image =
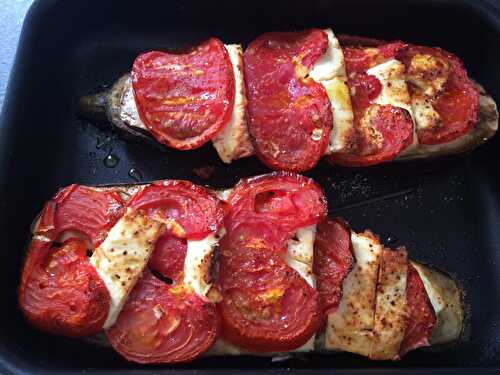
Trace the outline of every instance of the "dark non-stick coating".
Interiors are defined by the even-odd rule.
[[[184,178],[218,187],[230,186],[241,177],[267,172],[253,157],[226,167],[218,158],[210,145],[192,152],[171,151],[142,142],[123,141],[113,133],[80,121],[74,114],[78,97],[111,83],[129,69],[139,51],[162,47],[175,48],[215,35],[226,42],[247,43],[262,32],[274,30],[292,30],[310,27],[333,27],[336,33],[358,34],[387,39],[398,39],[446,48],[462,57],[469,71],[496,100],[500,100],[500,13],[494,4],[484,1],[379,1],[375,2],[314,0],[290,1],[255,0],[249,1],[104,1],[100,0],[56,1],[36,1],[26,19],[1,121],[0,136],[0,235],[2,239],[0,283],[0,373],[116,372],[121,373],[163,372],[217,373],[221,371],[284,373],[292,369],[306,373],[324,373],[392,369],[397,372],[405,368],[421,369],[432,373],[450,368],[495,368],[500,365],[500,248],[499,141],[497,137],[473,154],[439,160],[399,163],[366,169],[334,168],[323,162],[309,174],[322,185],[328,196],[330,212],[344,216],[356,230],[371,228],[392,246],[407,245],[414,259],[430,263],[453,274],[464,288],[466,305],[471,307],[467,339],[448,348],[421,350],[411,353],[398,363],[374,362],[349,354],[311,355],[277,363],[257,358],[204,359],[185,366],[148,368],[126,363],[110,350],[36,331],[25,324],[17,307],[16,289],[30,223],[42,206],[60,187],[76,182],[84,184],[131,183],[130,168],[139,172],[133,175],[143,181],[166,178]],[[214,166],[214,175],[209,181],[196,176],[193,168]],[[120,159],[115,168],[108,168],[103,161],[110,153]]]

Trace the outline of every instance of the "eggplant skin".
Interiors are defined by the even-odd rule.
[[[464,307],[462,299],[462,292],[453,278],[444,272],[418,262],[409,260],[420,275],[432,306],[436,314],[437,322],[430,339],[431,345],[439,349],[439,344],[451,343],[461,339],[464,329]],[[206,356],[245,355],[273,357],[278,359],[284,359],[307,352],[331,353],[338,350],[325,349],[325,335],[323,331],[319,331],[307,344],[293,352],[275,353],[260,353],[243,350],[219,340],[206,354]],[[113,190],[118,192],[126,202],[133,195],[140,191],[151,183],[138,183],[136,184],[107,184],[92,186],[87,186],[97,191]],[[105,335],[101,333],[96,335],[82,338],[85,342],[103,347],[110,347]],[[40,219],[40,213],[32,223],[29,244],[37,232]],[[211,190],[222,200],[229,190]],[[314,343],[313,348],[309,346]]]
[[[431,145],[426,145],[420,144],[412,151],[400,156],[396,160],[400,161],[420,159],[428,159],[442,156],[459,154],[469,152],[485,143],[496,134],[498,127],[499,115],[496,103],[491,96],[487,95],[483,87],[478,84],[476,84],[480,94],[479,101],[479,120],[476,126],[460,137],[452,141],[441,144]]]
[[[94,94],[81,97],[78,101],[77,106],[77,113],[80,118],[110,127],[117,128],[124,137],[133,140],[139,138],[155,144],[160,145],[149,133],[146,128],[141,128],[133,127],[123,121],[120,115],[122,107],[122,99],[127,89],[131,85],[129,73],[123,75],[107,90]]]
[[[78,115],[84,119],[114,127],[120,131],[125,138],[132,139],[142,139],[161,147],[163,147],[149,132],[140,119],[136,108],[128,108],[124,103],[131,101],[128,95],[132,95],[130,74],[127,73],[120,77],[108,90],[96,94],[81,97],[78,102]],[[475,83],[480,93],[479,106],[479,120],[476,126],[460,137],[452,141],[435,145],[426,145],[420,144],[412,150],[402,154],[395,161],[402,161],[424,159],[430,159],[450,155],[465,153],[471,151],[486,142],[495,135],[498,129],[498,123],[499,115],[495,101],[485,91],[483,87]],[[252,151],[245,150],[240,157],[250,156]]]
[[[437,321],[436,326],[433,330],[430,340],[431,345],[449,343],[458,340],[462,335],[464,328],[464,312],[462,300],[462,293],[460,289],[452,278],[443,272],[431,267],[412,261],[412,265],[417,271],[423,283],[432,306],[435,312]]]

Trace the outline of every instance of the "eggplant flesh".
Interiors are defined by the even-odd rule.
[[[132,139],[137,138],[146,139],[158,144],[140,118],[135,105],[130,74],[127,73],[120,77],[108,90],[91,95],[80,97],[78,104],[78,110],[79,116],[88,120],[115,127],[126,137]],[[495,101],[487,94],[482,86],[475,84],[480,92],[479,105],[479,119],[477,124],[465,134],[454,140],[442,144],[430,145],[419,144],[397,157],[395,161],[401,161],[421,159],[429,159],[448,155],[452,155],[469,152],[486,142],[495,135],[498,129],[498,121],[499,115]],[[247,144],[241,144],[242,151],[239,157],[246,157],[251,155],[252,151]]]
[[[456,282],[444,272],[417,262],[408,260],[415,268],[421,278],[436,316],[437,322],[430,338],[431,345],[435,345],[455,342],[462,337],[464,322],[464,307],[462,301],[462,293]],[[284,358],[306,352],[319,352],[326,353],[340,349],[325,345],[326,341],[325,333],[322,329],[304,345],[292,351],[283,353],[262,353],[245,350],[219,339],[204,356],[241,355],[248,355]],[[118,192],[122,197],[126,201],[149,184],[140,183],[138,184],[106,185],[90,187],[98,191],[114,190]],[[103,334],[84,338],[93,344],[110,346]],[[39,217],[37,217],[32,225],[31,238],[40,236],[38,229],[39,223]],[[367,230],[361,234],[351,233],[355,237],[363,236],[378,242],[377,237]],[[224,191],[213,190],[214,194],[218,195],[220,199],[224,199]],[[363,256],[358,254],[358,262]]]

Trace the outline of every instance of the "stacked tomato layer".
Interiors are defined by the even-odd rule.
[[[183,271],[187,249],[187,240],[199,240],[220,229],[223,218],[223,210],[220,201],[204,188],[185,181],[168,181],[149,185],[130,199],[129,206],[146,213],[153,219],[167,223],[167,232],[158,239],[153,253],[142,277],[136,285],[129,297],[115,324],[107,333],[108,338],[113,347],[128,360],[143,363],[167,363],[186,362],[195,358],[207,350],[217,338],[219,330],[219,320],[214,304],[195,293],[183,280]]]
[[[141,277],[126,302],[115,324],[106,332],[112,346],[127,359],[144,363],[159,362],[164,363],[187,362],[207,350],[218,336],[219,320],[214,304],[198,295],[183,282],[183,271],[186,254],[186,241],[202,239],[220,229],[224,214],[221,201],[206,189],[186,181],[171,180],[148,185],[125,201],[122,197],[120,189],[99,190],[87,187],[73,185],[59,192],[45,207],[37,224],[23,271],[19,293],[20,305],[27,319],[38,328],[49,332],[72,337],[91,335],[102,330],[110,309],[110,292],[89,259],[96,248],[103,242],[111,228],[129,208],[165,224],[166,230],[157,240],[153,254]]]
[[[338,218],[332,219],[327,217],[318,227],[315,244],[314,263],[314,269],[317,276],[317,288],[321,306],[325,316],[335,312],[342,298],[342,282],[350,271],[355,261],[352,254],[351,231],[343,220]],[[419,274],[405,256],[403,260],[407,268],[406,291],[401,295],[405,295],[404,334],[399,346],[399,354],[394,357],[385,359],[392,359],[399,358],[411,350],[424,346],[429,346],[431,334],[436,324],[436,317]],[[384,260],[384,269],[391,269],[395,270],[399,267],[401,260],[400,254],[403,249],[397,251],[386,249]],[[381,272],[379,268],[379,279],[377,283],[377,293],[383,293],[383,288],[379,286]],[[357,316],[351,316],[352,322],[356,322]],[[386,324],[392,329],[390,321]],[[357,302],[362,306],[362,301]],[[381,359],[374,356],[373,359]]]
[[[214,37],[188,50],[175,53],[153,51],[139,55],[133,65],[132,76],[135,100],[141,118],[148,129],[158,141],[171,147],[183,150],[197,148],[207,142],[224,127],[231,117],[234,102],[235,90],[234,73],[227,50],[221,41]]]
[[[321,189],[311,180],[301,176],[282,173],[272,177],[266,176],[240,181],[230,195],[228,201],[232,208],[225,220],[227,235],[221,240],[220,276],[219,281],[223,299],[219,305],[223,324],[223,335],[228,341],[246,349],[271,352],[291,350],[305,344],[318,329],[321,319],[317,293],[312,286],[308,284],[300,274],[286,263],[287,242],[299,228],[316,224],[326,215],[326,203]]]
[[[105,239],[110,230],[126,210],[133,210],[165,224],[165,232],[156,240],[154,251],[113,326],[105,332],[113,348],[128,360],[143,363],[171,363],[188,362],[202,355],[218,340],[252,352],[281,352],[295,349],[305,344],[320,330],[327,315],[335,311],[342,297],[342,283],[354,264],[349,228],[340,219],[326,219],[326,202],[320,187],[310,179],[299,175],[282,172],[242,180],[231,191],[225,203],[206,189],[186,181],[165,181],[143,186],[134,193],[118,188],[99,189],[73,185],[60,191],[45,207],[35,227],[34,235],[24,267],[19,292],[20,305],[27,319],[36,327],[47,332],[73,337],[92,335],[102,330],[110,308],[110,292],[89,260],[92,253]],[[429,343],[428,339],[436,320],[417,272],[410,267],[408,272],[407,303],[410,317],[401,353]],[[214,278],[210,292],[200,295],[185,279],[188,241],[198,241],[220,232],[223,224],[226,232],[219,244],[218,275],[205,271],[215,265],[210,258],[201,263],[205,270],[199,269]],[[294,237],[298,229],[317,225],[313,269],[316,279],[316,288],[287,263],[287,242]]]
[[[382,84],[376,76],[366,73],[369,69],[396,57],[398,53],[406,48],[405,44],[397,42],[370,49],[356,47],[348,47],[343,49],[348,77],[348,85],[350,89],[356,134],[352,149],[348,152],[335,154],[330,157],[331,161],[337,164],[348,166],[368,166],[391,160],[395,158],[413,142],[413,122],[410,114],[406,109],[390,104],[379,105],[375,103],[375,99],[381,94]]]
[[[322,30],[314,29],[298,33],[286,32],[265,34],[252,41],[246,50],[244,56],[249,118],[249,131],[253,138],[257,157],[272,169],[303,171],[313,168],[326,151],[333,120],[330,103],[327,92],[321,84],[308,77],[308,73],[316,61],[327,51],[328,45],[327,35]]]
[[[339,37],[342,49],[334,53],[345,55],[331,57],[331,63],[342,61],[342,70],[346,70],[354,120],[354,132],[347,147],[328,157],[333,163],[348,166],[368,166],[392,160],[415,142],[424,145],[445,143],[455,140],[472,129],[478,122],[478,92],[468,76],[461,61],[454,55],[439,48],[421,47],[400,42],[388,43],[367,38]],[[300,172],[313,168],[327,152],[330,135],[336,132],[331,100],[341,100],[342,95],[331,98],[324,86],[309,76],[311,70],[326,54],[332,43],[323,30],[310,29],[299,32],[275,32],[263,34],[249,44],[244,54],[244,76],[246,87],[248,123],[237,125],[248,128],[257,157],[272,169]],[[135,61],[132,72],[134,95],[140,118],[155,138],[160,142],[177,149],[189,149],[200,147],[222,131],[230,122],[234,106],[235,84],[233,67],[225,46],[218,39],[212,38],[195,47],[176,53],[154,51],[140,55]],[[389,103],[381,104],[376,99],[381,93],[382,85],[379,79],[368,70],[391,59],[404,63],[404,91],[410,93],[412,104],[419,103],[420,107],[404,108]],[[425,117],[422,122],[432,121],[432,126],[420,125],[415,116],[417,112]]]
[[[99,192],[83,186],[72,185],[60,191],[44,208],[32,240],[22,274],[19,296],[20,304],[27,319],[38,328],[46,331],[73,337],[88,335],[100,331],[107,317],[110,301],[108,290],[92,265],[88,261],[87,250],[96,248],[105,238],[110,229],[124,212],[124,202],[117,192]]]

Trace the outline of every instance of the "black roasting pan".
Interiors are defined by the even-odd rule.
[[[210,146],[191,152],[171,151],[142,142],[124,140],[104,127],[96,127],[76,117],[76,103],[79,96],[102,89],[101,85],[111,83],[129,69],[134,58],[140,51],[160,47],[180,47],[214,35],[227,42],[247,43],[262,32],[274,30],[293,30],[311,27],[331,27],[338,32],[442,46],[462,57],[472,77],[481,82],[496,101],[500,103],[500,4],[490,1],[335,1],[329,0],[275,1],[271,0],[173,1],[37,0],[26,16],[0,122],[0,297],[0,374],[7,374],[176,374],[263,373],[270,374],[301,373],[305,374],[386,373],[484,373],[500,369],[500,142],[498,136],[471,154],[436,160],[397,163],[364,169],[334,168],[323,162],[308,175],[320,182],[328,195],[330,212],[344,216],[356,230],[370,228],[392,246],[407,245],[413,258],[447,270],[458,279],[463,289],[468,318],[464,339],[457,344],[413,352],[398,362],[374,362],[349,354],[309,355],[280,362],[252,357],[204,359],[187,365],[171,367],[140,367],[125,362],[110,350],[74,340],[51,336],[32,329],[24,321],[17,307],[16,292],[21,264],[31,222],[46,201],[61,187],[74,182],[85,184],[129,183],[166,178],[183,178],[218,187],[229,186],[242,177],[267,172],[254,158],[239,161],[230,166],[224,166]],[[196,175],[197,167],[214,167],[213,177],[207,181]]]

